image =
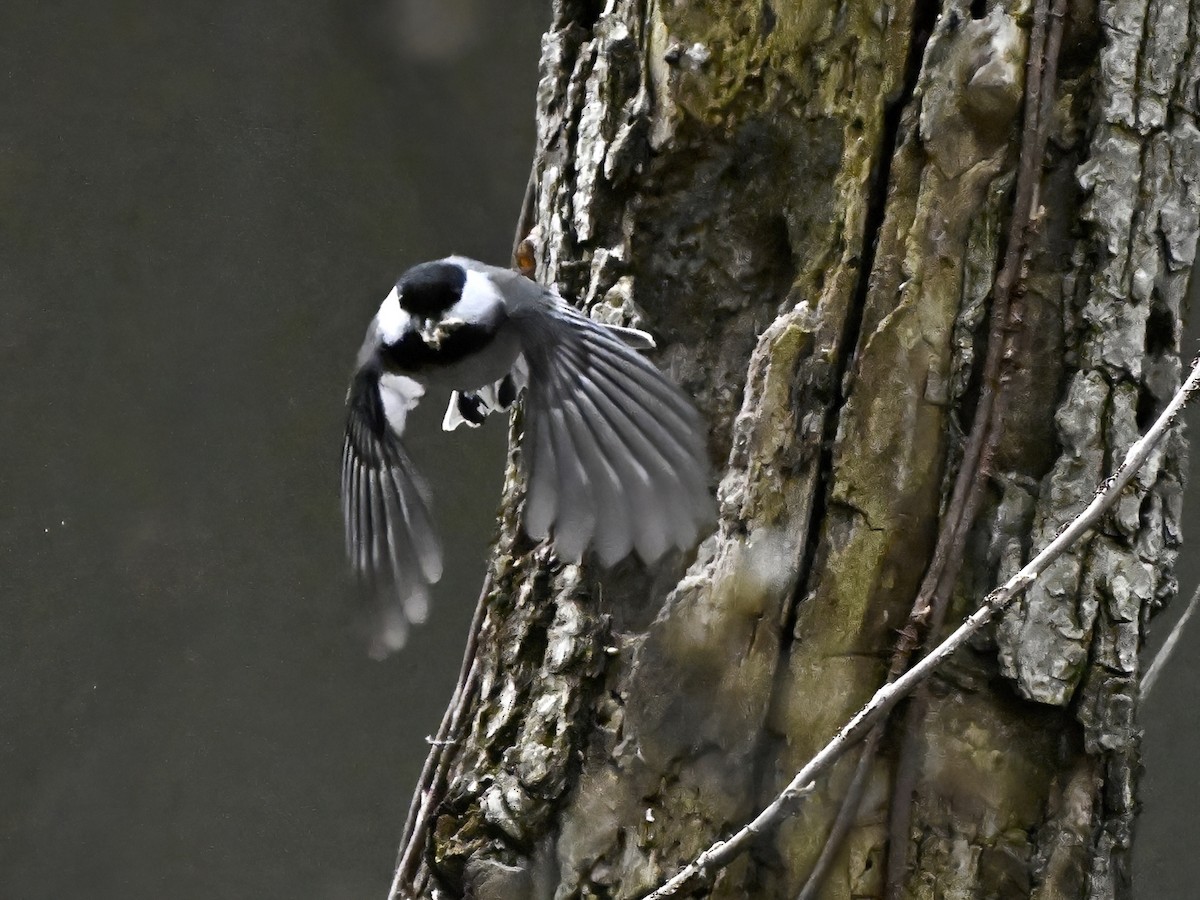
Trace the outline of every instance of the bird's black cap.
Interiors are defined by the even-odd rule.
[[[420,264],[409,269],[397,280],[396,289],[400,306],[409,314],[423,318],[437,318],[461,298],[466,276],[464,269],[458,264],[437,261]]]

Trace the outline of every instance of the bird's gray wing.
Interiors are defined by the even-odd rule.
[[[423,392],[417,383],[402,376],[383,374],[369,366],[356,372],[347,397],[347,418],[341,468],[341,495],[347,551],[355,571],[370,585],[374,605],[370,614],[372,655],[384,655],[403,646],[410,624],[423,623],[428,613],[429,586],[442,575],[442,553],[420,482],[399,440],[407,411],[414,406]]]
[[[544,303],[524,303],[511,322],[520,330],[522,350],[528,366],[522,457],[527,483],[524,530],[536,540],[552,534],[558,555],[577,562],[590,546],[605,565],[612,565],[634,550],[646,563],[655,561],[670,548],[689,549],[714,517],[714,505],[709,489],[704,423],[687,396],[628,343],[628,329],[616,329],[595,322],[547,293]]]

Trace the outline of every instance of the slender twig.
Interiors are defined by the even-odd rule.
[[[1045,140],[1044,123],[1040,123],[1043,60],[1045,51],[1045,24],[1047,0],[1040,0],[1035,7],[1026,80],[1025,118],[1005,257],[993,284],[990,326],[980,394],[946,515],[946,526],[939,535],[931,563],[919,590],[913,615],[922,625],[928,620],[934,596],[946,570],[953,568],[955,559],[960,560],[974,517],[986,478],[986,448],[994,431],[991,427],[1001,384],[1001,367],[1009,342],[1005,339],[1010,330],[1010,301],[1024,260],[1027,231],[1031,223],[1033,197],[1038,183]],[[917,646],[915,634],[909,652]]]
[[[394,879],[388,896],[390,900],[397,900],[402,885],[411,880],[425,844],[434,805],[439,802],[452,756],[451,750],[456,744],[478,672],[477,648],[492,586],[492,578],[490,570],[484,581],[471,624],[456,687],[436,734],[430,741],[431,747],[411,802],[398,855]]]
[[[1045,145],[1044,122],[1040,121],[1043,61],[1045,52],[1045,0],[1035,6],[1026,83],[1025,118],[1005,257],[993,283],[990,326],[979,397],[942,527],[910,617],[911,626],[904,631],[893,655],[891,671],[895,676],[903,672],[920,642],[920,629],[928,624],[956,581],[968,537],[981,504],[991,462],[1001,432],[995,425],[1002,410],[1002,364],[1012,351],[1011,301],[1025,256],[1027,232],[1032,220],[1032,206]]]
[[[922,628],[928,642],[941,630],[963,562],[967,540],[982,507],[994,456],[1002,438],[1009,399],[1008,388],[1023,334],[1024,294],[1020,282],[1024,270],[1057,81],[1057,62],[1061,45],[1066,0],[1055,0],[1054,9],[1048,11],[1049,0],[1040,0],[1034,7],[1026,74],[1024,120],[1011,219],[1003,263],[993,285],[991,322],[980,397],[952,498],[948,523],[940,535],[934,563],[922,584],[908,630],[896,648],[891,673],[905,670],[912,656],[911,641]],[[907,873],[912,804],[919,774],[917,733],[928,704],[923,687],[904,713],[889,818],[889,833],[884,897],[899,900]]]
[[[873,728],[865,741],[849,787],[820,854],[796,900],[815,900],[831,869],[843,842],[852,827],[859,812],[878,746],[884,732],[883,722]]]
[[[1183,632],[1200,602],[1200,586],[1198,586],[1191,598],[1183,614],[1173,628],[1167,639],[1154,658],[1142,677],[1140,689],[1139,700],[1144,702],[1149,694],[1162,670],[1174,651]]]
[[[896,680],[880,688],[872,697],[791,780],[768,806],[727,840],[717,841],[665,883],[645,896],[643,900],[661,900],[678,895],[683,888],[710,882],[716,874],[750,846],[757,837],[774,830],[799,798],[813,789],[817,777],[821,775],[855,743],[863,738],[886,713],[917,687],[1009,603],[1036,580],[1052,562],[1098,524],[1101,517],[1116,500],[1175,421],[1178,412],[1200,387],[1200,357],[1194,360],[1188,378],[1144,436],[1130,448],[1122,464],[1100,485],[1088,506],[1016,574],[987,596],[982,606],[930,652]]]
[[[993,285],[988,350],[982,372],[982,388],[953,489],[931,559],[906,626],[902,629],[889,666],[889,680],[893,680],[907,669],[923,635],[934,635],[940,630],[963,560],[967,539],[982,506],[992,461],[1000,440],[1007,403],[1005,363],[1016,358],[1016,344],[1021,332],[1023,293],[1017,289],[1027,254],[1028,239],[1053,102],[1065,0],[1058,0],[1051,14],[1050,35],[1046,35],[1046,0],[1042,0],[1034,10],[1026,83],[1025,114],[1012,213],[1005,255]],[[916,740],[913,732],[927,703],[918,695],[905,714],[889,818],[887,896],[895,896],[907,867],[907,837],[911,815],[911,803],[918,767],[915,762]],[[832,860],[847,829],[832,829],[821,859]],[[877,751],[879,741],[872,738],[859,766],[869,768]],[[848,794],[838,814],[840,820],[852,815],[847,808],[859,802]]]

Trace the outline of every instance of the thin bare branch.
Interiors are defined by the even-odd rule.
[[[983,504],[995,454],[1003,434],[1010,392],[1007,388],[1015,366],[1019,365],[1024,316],[1024,292],[1021,280],[1028,255],[1028,248],[1057,82],[1057,64],[1062,41],[1066,0],[1039,1],[1034,6],[1025,85],[1024,120],[1012,215],[1003,263],[993,284],[991,321],[983,377],[983,387],[945,523],[940,533],[933,562],[922,584],[912,614],[911,625],[903,632],[892,661],[891,673],[896,674],[908,667],[919,631],[923,625],[926,644],[940,632],[962,564],[968,537]],[[903,716],[892,799],[889,808],[889,832],[884,897],[891,900],[901,898],[907,873],[912,804],[919,772],[917,730],[928,704],[922,687]]]
[[[431,748],[412,799],[398,855],[394,878],[387,900],[395,900],[402,896],[400,891],[412,878],[424,847],[434,805],[439,802],[452,756],[451,751],[456,744],[478,671],[476,662],[478,642],[492,587],[492,579],[490,571],[484,581],[473,617],[455,691],[442,719],[436,735],[430,739]]]
[[[1151,664],[1146,671],[1141,681],[1139,700],[1144,702],[1149,694],[1162,670],[1172,655],[1183,632],[1200,602],[1200,585],[1191,597],[1183,614],[1173,628],[1167,639],[1154,658]]]
[[[821,853],[796,900],[815,900],[821,889],[845,838],[856,820],[879,744],[885,730],[882,722],[870,732],[865,742],[852,779]]]
[[[816,780],[855,743],[863,738],[886,713],[919,685],[1021,592],[1030,586],[1054,560],[1097,525],[1102,515],[1116,500],[1175,421],[1178,412],[1200,387],[1200,357],[1194,360],[1188,378],[1144,436],[1131,447],[1122,464],[1100,485],[1088,506],[1016,574],[989,595],[981,607],[915,665],[889,685],[883,686],[793,778],[775,799],[752,820],[726,840],[716,842],[664,884],[645,896],[643,900],[664,900],[678,895],[681,890],[710,882],[718,872],[749,847],[757,837],[773,831],[801,797],[812,790]]]

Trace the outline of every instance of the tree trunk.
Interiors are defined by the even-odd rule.
[[[562,565],[519,533],[521,483],[511,471],[465,718],[415,866],[398,884],[400,897],[639,897],[759,810],[882,682],[935,547],[985,378],[989,309],[1008,244],[1022,140],[1031,35],[1055,25],[1043,2],[783,1],[556,0],[542,55],[532,205],[538,275],[600,318],[647,327],[660,342],[656,358],[708,413],[712,459],[722,461],[719,530],[690,558],[613,570]],[[1037,187],[1007,330],[989,340],[1012,340],[1001,391],[1004,429],[980,473],[986,487],[945,620],[951,626],[1075,513],[1179,384],[1180,306],[1196,246],[1200,137],[1196,125],[1200,0],[1071,0],[1044,111],[1048,140],[1033,169]],[[871,769],[862,806],[819,896],[883,897],[887,853],[900,860],[902,896],[1100,898],[1127,896],[1137,754],[1137,655],[1146,618],[1175,592],[1171,566],[1179,538],[1181,437],[1175,434],[1095,535],[1064,558],[930,688],[918,716],[895,715]],[[818,856],[855,764],[846,759],[785,825],[719,875],[705,896],[794,898]],[[888,817],[906,720],[917,766],[901,856],[888,846]]]

